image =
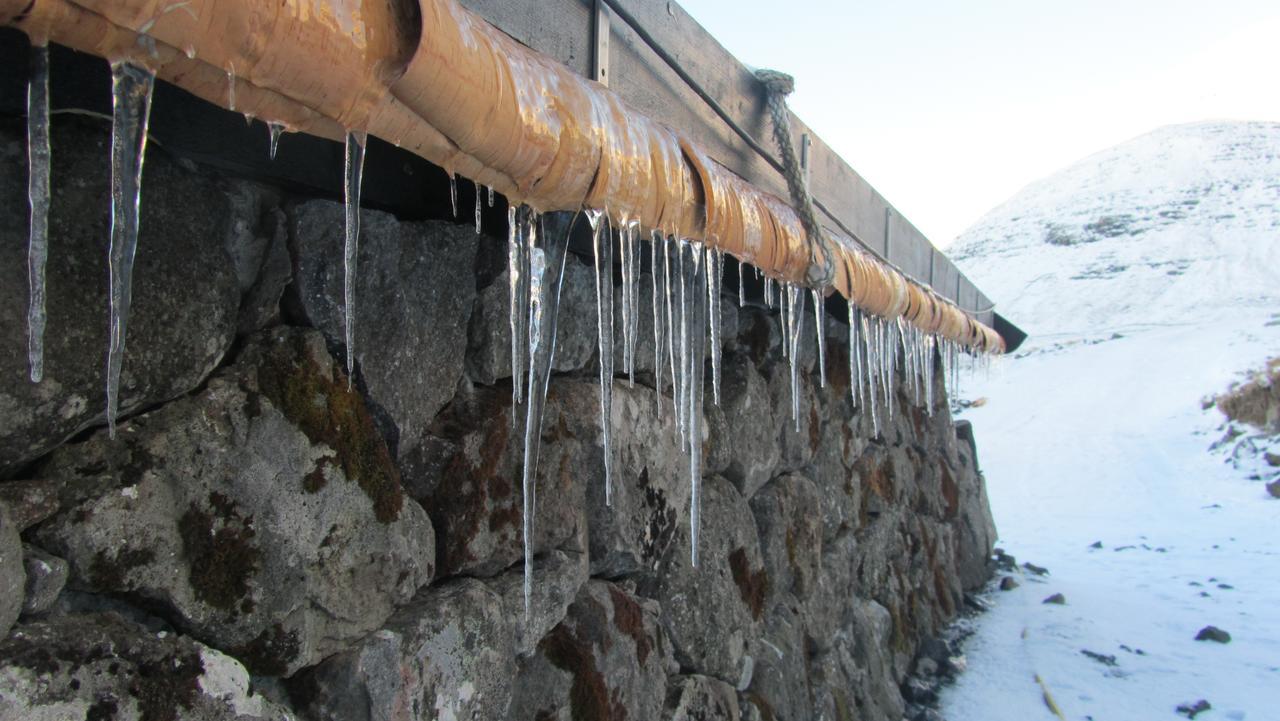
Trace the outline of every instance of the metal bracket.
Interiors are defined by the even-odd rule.
[[[801,137],[800,161],[805,190],[809,192],[810,187],[811,165],[811,155],[812,141],[809,133],[803,133]]]
[[[610,28],[611,12],[603,0],[595,0],[594,5],[592,78],[605,86],[609,86]]]

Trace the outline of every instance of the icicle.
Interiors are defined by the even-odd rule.
[[[780,312],[780,325],[782,333],[781,351],[784,360],[789,359],[791,345],[790,341],[791,335],[791,317],[788,311],[788,295],[785,289],[786,285],[780,285],[779,290],[778,305]]]
[[[475,224],[475,234],[480,235],[482,231],[482,205],[480,187],[477,183],[475,187],[475,212],[474,216]]]
[[[745,306],[745,294],[744,271],[743,269],[745,264],[743,261],[738,261],[738,270],[739,280],[738,285],[739,307],[741,308]]]
[[[524,440],[524,457],[522,479],[523,508],[524,600],[526,621],[531,611],[533,560],[533,525],[536,512],[536,494],[535,481],[539,456],[543,412],[554,356],[559,300],[570,233],[575,213],[554,213],[547,217],[547,229],[540,242],[532,227],[537,220],[530,221],[528,329],[529,388]]]
[[[611,235],[607,216],[599,211],[589,210],[585,213],[592,230],[597,303],[600,400],[602,437],[605,475],[605,501],[607,507],[612,505],[612,472],[613,464],[611,439],[612,387],[614,372],[613,259]]]
[[[706,295],[695,291],[706,281],[701,277],[712,270],[700,261],[700,254],[696,248],[691,248],[690,288],[695,289],[688,311],[692,316],[684,326],[689,336],[686,346],[691,349],[687,374],[688,401],[686,408],[688,433],[689,473],[691,488],[690,515],[691,565],[696,568],[699,558],[701,487],[701,457],[702,449],[701,428],[703,405],[703,380],[704,366],[702,350],[706,342],[706,328],[707,300]]]
[[[786,307],[791,318],[790,325],[790,363],[792,403],[792,414],[796,432],[800,430],[799,410],[800,406],[800,396],[799,373],[800,365],[799,354],[800,350],[799,339],[803,335],[804,309],[804,296],[798,285],[788,282],[785,287],[787,296]]]
[[[452,211],[452,216],[456,219],[458,214],[457,191],[457,177],[456,173],[451,173],[449,178],[450,188],[450,195]]]
[[[346,136],[344,183],[345,212],[344,279],[346,359],[348,388],[352,385],[354,373],[356,309],[355,300],[356,290],[360,199],[364,158],[364,139],[349,131]]]
[[[860,363],[857,332],[856,306],[851,299],[847,304],[848,314],[848,341],[849,345],[848,354],[851,399],[853,404],[859,408],[863,407],[860,398],[861,389]]]
[[[624,216],[619,222],[618,233],[618,252],[621,270],[621,319],[623,336],[622,345],[622,370],[624,374],[629,374],[631,366],[630,361],[630,318],[632,310],[631,306],[630,281],[632,270],[630,262],[631,258],[628,242],[628,223]]]
[[[48,252],[48,217],[50,205],[50,163],[51,155],[49,133],[49,61],[47,44],[32,47],[27,100],[29,226],[28,272],[29,282],[28,332],[29,377],[32,382],[40,383],[43,377],[44,335],[46,324],[46,267]]]
[[[272,161],[276,159],[279,141],[284,129],[283,124],[272,122],[268,123],[269,137],[269,156]]]
[[[687,396],[689,359],[691,352],[689,345],[689,315],[686,297],[686,283],[685,248],[687,244],[684,239],[678,239],[676,249],[676,262],[679,287],[679,302],[678,309],[680,334],[679,351],[680,366],[677,378],[679,399],[676,403],[677,429],[680,435],[682,449],[687,447],[688,438],[687,417],[685,413],[685,400]]]
[[[631,311],[628,331],[629,347],[628,386],[634,387],[635,375],[637,360],[638,323],[640,314],[639,287],[641,260],[641,254],[639,242],[639,222],[632,221],[628,228],[628,251],[630,258],[631,278],[627,289],[630,296],[630,307]]]
[[[493,187],[487,187],[487,203],[490,208],[494,207],[495,199],[495,195]]]
[[[106,415],[110,437],[115,438],[115,423],[118,410],[119,386],[131,297],[131,282],[137,242],[141,181],[154,79],[154,72],[125,62],[112,63],[113,115],[111,157],[111,202],[112,216],[109,257],[110,275],[110,316],[107,379],[107,408]]]
[[[820,375],[820,388],[826,388],[825,356],[825,311],[822,292],[816,288],[811,290],[812,297],[815,309],[815,318],[818,355],[817,359]]]
[[[508,243],[509,309],[509,322],[511,333],[511,352],[513,391],[513,403],[518,404],[523,401],[523,382],[525,371],[525,353],[528,341],[527,310],[529,300],[529,249],[532,211],[526,206],[508,206]]]
[[[877,374],[874,369],[877,364],[877,355],[875,351],[872,328],[866,315],[861,315],[860,328],[865,350],[864,358],[866,366],[867,394],[866,406],[870,409],[873,425],[873,436],[880,436],[880,429],[877,411],[876,384],[876,378]]]
[[[661,299],[664,295],[662,287],[662,275],[659,269],[658,257],[662,240],[661,232],[655,230],[651,232],[650,243],[651,294],[652,315],[654,338],[654,359],[653,368],[655,392],[655,412],[660,414],[661,406],[663,344],[665,332],[663,305]]]
[[[766,275],[763,282],[763,298],[765,307],[771,310],[774,306],[773,297],[773,290],[774,282],[772,278]]]
[[[720,313],[721,253],[708,246],[705,249],[705,267],[707,299],[708,306],[707,313],[710,326],[712,373],[713,402],[718,407],[720,403],[721,353],[720,338],[721,317]]]
[[[234,64],[229,63],[226,70],[226,74],[228,81],[228,109],[233,112],[236,110],[236,102],[235,87],[236,79],[235,75]]]
[[[666,317],[668,358],[670,369],[673,407],[673,413],[678,414],[676,410],[678,393],[676,353],[676,343],[677,326],[675,320],[675,313],[674,290],[676,282],[672,275],[670,258],[673,244],[669,237],[664,239],[662,249],[665,304]]]

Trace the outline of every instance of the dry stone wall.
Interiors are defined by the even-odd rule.
[[[107,218],[106,129],[91,118],[56,119],[46,380],[33,386],[25,367],[25,141],[17,122],[0,122],[0,525],[0,719],[569,719],[859,719],[897,721],[903,717],[902,685],[916,651],[960,611],[966,591],[984,583],[994,530],[975,460],[956,436],[944,401],[927,413],[902,386],[880,436],[850,400],[846,328],[827,320],[827,388],[819,387],[816,352],[804,350],[798,431],[776,313],[724,299],[722,403],[705,402],[701,564],[689,564],[689,490],[668,396],[655,394],[642,327],[637,382],[614,381],[614,502],[604,506],[592,273],[580,258],[569,258],[557,358],[543,427],[534,540],[535,580],[531,614],[523,615],[520,471],[523,441],[512,409],[503,241],[448,222],[402,222],[384,212],[364,211],[359,263],[358,370],[350,389],[342,356],[341,206],[212,173],[153,147],[146,162],[138,259],[118,437],[102,430]]]

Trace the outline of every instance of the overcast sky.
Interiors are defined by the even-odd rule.
[[[681,5],[745,64],[790,72],[798,81],[791,108],[941,248],[985,213],[1027,184],[1088,155],[1163,125],[1209,119],[1280,120],[1280,3],[1275,0],[968,0],[964,1],[812,0],[681,0]]]

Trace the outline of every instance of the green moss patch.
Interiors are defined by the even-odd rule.
[[[404,496],[399,472],[360,394],[349,388],[346,375],[336,367],[326,371],[308,355],[302,337],[286,340],[287,347],[272,348],[258,368],[258,381],[260,392],[314,443],[327,446],[337,453],[336,461],[348,479],[355,481],[372,502],[375,516],[382,524],[396,521],[403,506]],[[315,488],[319,482],[311,476],[303,483]]]

